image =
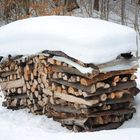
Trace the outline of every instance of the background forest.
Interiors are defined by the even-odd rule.
[[[0,25],[2,25],[21,19],[32,17],[50,15],[70,15],[84,17],[100,18],[106,20],[107,20],[129,26],[140,32],[139,21],[140,13],[139,15],[140,4],[140,0],[0,0]]]

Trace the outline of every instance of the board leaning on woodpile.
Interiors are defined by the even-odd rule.
[[[139,93],[139,89],[136,86],[135,78],[136,79],[135,73],[137,70],[138,64],[136,58],[129,53],[125,54],[121,54],[118,58],[110,62],[102,64],[97,65],[91,64],[86,64],[69,56],[64,53],[60,51],[49,51],[47,50],[42,52],[37,55],[27,56],[20,55],[14,56],[9,55],[7,59],[5,58],[1,61],[0,68],[0,82],[1,88],[5,97],[5,101],[3,102],[3,106],[13,110],[25,108],[29,109],[31,113],[40,115],[44,114],[50,117],[59,122],[64,126],[76,132],[87,131],[93,131],[118,128],[120,126],[127,120],[131,118],[136,111],[134,104],[134,97]],[[69,62],[72,62],[84,68],[92,68],[92,72],[88,73],[83,73],[81,72]]]

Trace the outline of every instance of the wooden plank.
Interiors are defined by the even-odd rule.
[[[6,71],[0,72],[0,77],[4,78],[5,77],[15,74],[17,74],[17,71],[15,70],[11,70],[13,71]]]
[[[88,129],[88,128],[85,129],[81,132],[87,132],[85,131],[92,132],[104,130],[110,130],[115,129],[119,127],[124,123],[122,122],[117,122],[115,123],[111,123],[104,125],[103,125],[93,128]]]
[[[134,108],[130,109],[126,109],[114,110],[110,110],[106,111],[96,112],[92,114],[88,114],[87,117],[91,117],[104,116],[115,115],[120,116],[118,115],[123,115],[133,113],[137,112],[136,111],[136,109]]]
[[[83,113],[80,111],[80,107],[78,111],[75,107],[70,106],[56,105],[54,105],[50,107],[54,110],[54,111],[68,113],[79,114]]]
[[[54,98],[59,98],[69,102],[81,104],[84,104],[90,106],[94,105],[99,103],[99,100],[97,99],[91,100],[87,100],[80,98],[70,95],[60,93],[54,92]]]
[[[134,96],[136,96],[140,91],[140,89],[136,87],[129,89],[131,95],[132,94]]]
[[[11,89],[12,88],[16,88],[24,86],[25,82],[23,78],[21,78],[21,79],[7,82],[0,83],[1,89],[4,90]]]
[[[29,97],[25,94],[22,94],[20,95],[7,96],[4,98],[9,99],[21,99]]]

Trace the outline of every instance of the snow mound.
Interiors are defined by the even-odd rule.
[[[4,56],[10,54],[16,55],[17,54],[23,54],[27,55],[37,53],[44,50],[59,50],[64,52],[68,55],[75,58],[80,60],[86,63],[91,63],[98,64],[102,63],[107,62],[114,59],[121,53],[132,52],[136,53],[136,34],[134,30],[128,27],[109,22],[97,19],[89,18],[84,18],[65,16],[45,16],[43,17],[39,17],[22,20],[17,21],[7,25],[0,28],[0,55]]]

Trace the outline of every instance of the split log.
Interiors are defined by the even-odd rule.
[[[123,96],[126,92],[124,91],[117,91],[119,92],[115,92],[115,98],[122,98]]]
[[[126,97],[115,99],[111,100],[113,99],[109,100],[105,100],[107,101],[103,103],[107,105],[109,104],[112,105],[110,104],[122,103],[129,102],[133,102],[134,101],[134,97],[131,95],[127,95]],[[103,104],[102,102],[101,105]]]
[[[87,118],[79,118],[81,119],[76,118],[78,119],[74,118],[60,119],[58,119],[54,118],[54,120],[59,122],[63,124],[72,125],[77,125],[83,127],[84,123],[87,123],[85,122],[89,119]]]
[[[136,109],[134,108],[130,109],[125,109],[115,110],[111,110],[99,112],[95,112],[94,114],[88,114],[87,117],[91,117],[104,116],[115,115],[119,116],[120,115],[131,114],[136,112]]]
[[[105,89],[110,88],[110,85],[107,83],[106,83],[103,88]]]
[[[27,106],[26,99],[27,98],[24,98],[20,100],[20,106],[23,106],[27,107],[26,104]]]
[[[24,76],[25,80],[29,81],[31,78],[31,74],[34,68],[34,65],[33,67],[34,64],[27,64],[24,68]]]
[[[103,101],[101,102],[106,101],[107,97],[107,95],[106,94],[102,94],[101,96],[100,94],[100,101]]]
[[[131,75],[130,80],[136,80],[137,79],[136,75],[132,74],[134,75]]]
[[[80,95],[81,95],[86,98],[88,98],[99,95],[104,94],[112,93],[112,98],[111,96],[112,100],[114,96],[115,99],[115,95],[113,95],[113,92],[117,91],[121,91],[125,89],[129,89],[133,88],[132,93],[133,95],[134,93],[134,95],[139,93],[139,89],[137,87],[135,90],[136,84],[136,82],[134,81],[128,81],[127,83],[121,82],[120,82],[114,87],[110,87],[106,89],[102,89],[101,87],[101,89],[97,89],[95,93],[91,93],[82,91]],[[77,89],[73,88],[72,92],[72,94],[74,89],[75,92],[79,92]]]
[[[46,95],[52,96],[54,94],[48,89],[43,89],[43,93]]]
[[[73,87],[69,87],[68,89],[68,93],[74,94],[75,92],[74,88]]]
[[[100,88],[104,88],[105,84],[104,82],[97,82],[96,85],[96,89]]]
[[[112,93],[108,95],[108,99],[114,99],[115,97],[115,93],[113,91]]]
[[[123,82],[127,82],[128,81],[128,77],[123,77],[121,81]]]
[[[54,79],[63,79],[65,81],[72,82],[73,83],[80,82],[80,77],[78,76],[71,75],[66,73],[56,72],[54,72],[51,77]]]
[[[92,94],[98,95],[106,93],[112,93],[113,92],[122,90],[131,88],[136,87],[136,82],[134,81],[129,81],[125,83],[121,82],[118,83],[117,86],[115,86],[105,89],[97,89],[95,93]]]
[[[94,83],[93,85],[88,87],[84,86],[80,85],[82,84],[76,83],[70,83],[62,80],[50,79],[52,82],[57,82],[55,83],[61,84],[66,86],[71,87],[78,89],[80,89],[87,92],[92,93],[94,93],[96,90]]]
[[[118,82],[120,81],[120,76],[116,76],[113,78],[113,82],[117,83]]]
[[[92,132],[104,130],[108,130],[115,129],[119,127],[124,123],[122,122],[118,122],[116,123],[111,123],[104,125],[99,126],[94,128],[89,128],[91,129],[87,128],[82,131],[82,132],[86,132],[87,131]]]
[[[13,99],[12,101],[11,99],[10,105],[6,106],[9,107],[14,107],[19,106],[18,103],[19,99]]]
[[[22,94],[23,93],[22,88],[17,88],[17,92],[18,94]]]
[[[125,70],[113,71],[105,73],[100,73],[100,74],[96,76],[91,79],[83,78],[81,78],[80,83],[83,85],[88,86],[95,83],[99,81],[102,81],[117,75],[119,75],[132,74],[136,72],[136,69],[131,69],[129,70]]]
[[[98,72],[97,70],[92,72],[92,74],[86,73],[88,74],[84,74],[82,73],[78,70],[74,68],[63,66],[51,66],[50,68],[49,66],[49,71],[50,73],[55,72],[62,72],[71,74],[80,76],[85,77],[91,79],[97,75],[99,74],[99,70]]]
[[[99,106],[100,107],[104,105],[109,105],[116,104],[129,102],[133,102],[134,101],[134,97],[132,95],[128,95],[125,97],[114,99],[107,99],[106,101],[97,103],[98,104],[93,104],[92,107],[96,107]],[[91,106],[84,106],[84,108],[88,108]]]
[[[81,111],[76,109],[75,107],[68,106],[54,105],[50,107],[55,111],[60,112],[68,113],[81,114]]]
[[[55,92],[54,93],[54,98],[59,98],[69,102],[81,104],[84,104],[90,106],[95,105],[95,104],[99,103],[99,99],[89,100],[87,100],[70,95],[64,94],[63,94]]]
[[[72,129],[74,132],[81,132],[83,129],[80,127],[76,125],[74,125]]]

